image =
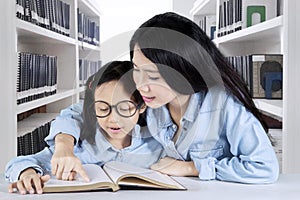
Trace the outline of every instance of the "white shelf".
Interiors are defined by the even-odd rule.
[[[190,12],[193,15],[205,15],[216,14],[216,1],[214,0],[213,1],[209,0],[197,0],[193,5],[193,7]]]
[[[93,5],[93,3],[88,0],[78,0],[78,3],[79,11],[88,14],[87,16],[91,17],[91,19],[94,15],[97,19],[101,14],[101,11]]]
[[[236,32],[220,37],[217,38],[213,41],[217,44],[227,43],[232,42],[248,42],[255,41],[255,42],[264,40],[264,42],[268,41],[279,42],[281,38],[283,25],[283,16],[280,16],[267,21],[266,21]]]
[[[87,50],[100,51],[100,46],[96,46],[85,42],[79,41],[78,42],[79,50]]]
[[[84,92],[86,88],[84,87],[86,86],[81,86],[81,88],[80,86],[78,90],[79,92],[80,93]]]
[[[283,117],[283,104],[282,100],[278,100],[272,99],[271,100],[267,99],[254,99],[254,102],[258,109],[259,109],[265,112],[272,114],[281,118]]]
[[[16,24],[18,39],[21,43],[21,41],[26,41],[26,43],[45,43],[64,44],[70,44],[74,45],[76,44],[76,40],[75,39],[55,32],[36,25],[19,19],[16,19]]]
[[[65,98],[70,97],[76,94],[76,92],[73,88],[72,90],[58,90],[56,94],[46,97],[42,98],[32,101],[20,104],[17,107],[17,114],[19,114],[35,108],[55,102]]]

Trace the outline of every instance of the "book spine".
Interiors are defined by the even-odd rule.
[[[30,22],[34,24],[67,36],[70,36],[70,4],[64,2],[60,0],[16,0],[16,14],[17,18]]]
[[[42,55],[22,52],[19,52],[18,55],[17,85],[17,104],[20,104],[34,100],[45,97],[49,94],[49,84],[47,80],[50,79],[54,83],[56,88],[57,78],[57,60],[55,56]],[[47,61],[50,60],[50,62]]]
[[[50,126],[51,121],[59,114],[57,113],[36,113],[18,122],[18,135],[17,139],[18,143],[17,150],[18,156],[21,155],[28,155],[36,153],[42,150],[46,147],[49,146],[44,142],[45,137],[49,134]]]

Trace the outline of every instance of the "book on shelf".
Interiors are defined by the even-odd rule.
[[[27,118],[22,120],[18,122],[17,131],[18,136],[17,139],[17,154],[18,156],[23,155],[28,155],[36,153],[44,149],[47,145],[45,141],[44,142],[45,137],[49,134],[50,126],[51,123],[59,113],[34,113]]]
[[[49,181],[44,184],[43,190],[45,193],[56,192],[68,192],[100,190],[104,190],[117,191],[121,189],[158,189],[181,190],[186,190],[186,188],[180,184],[171,177],[154,170],[142,168],[128,164],[116,161],[112,161],[107,163],[102,167],[95,164],[84,164],[83,166],[87,173],[90,179],[89,183],[82,180],[82,178],[78,176],[74,181],[68,181],[58,180],[53,177]]]
[[[250,54],[252,55],[238,56],[234,56],[226,57],[231,64],[234,69],[242,78],[248,86],[250,93],[253,98],[278,99],[282,99],[282,94],[283,82],[282,78],[283,74],[283,54]]]
[[[16,0],[16,17],[20,19],[34,24],[67,36],[70,36],[70,4],[64,2],[60,0]]]
[[[20,104],[55,94],[57,89],[57,57],[53,56],[23,52],[18,52],[17,83],[17,104]]]
[[[276,17],[277,15],[277,0],[243,0],[242,3],[242,29],[246,28],[251,26],[271,19]]]
[[[279,16],[283,15],[284,1],[285,0],[277,0],[277,16]]]
[[[201,29],[207,34],[210,39],[214,39],[215,38],[216,22],[216,15],[197,15],[195,16],[194,17],[194,21],[196,21]]]
[[[101,61],[94,61],[83,59],[79,59],[79,86],[85,86],[86,82],[88,78],[99,70],[101,66]]]
[[[89,17],[84,13],[80,11],[79,7],[77,10],[78,26],[78,40],[81,41],[97,46],[101,45],[100,44],[99,29],[100,28],[97,22],[96,22]]]
[[[277,11],[282,8],[280,1],[276,0],[219,0],[219,22],[217,35],[219,37],[241,30],[251,26],[274,18],[279,15],[281,11]]]
[[[283,82],[282,78],[283,74],[283,55],[279,54],[260,54],[262,55],[252,54],[254,55],[249,55],[250,75],[251,90],[250,91],[254,99],[255,98],[280,99],[282,99],[282,94]]]

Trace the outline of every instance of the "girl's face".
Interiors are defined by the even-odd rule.
[[[120,116],[116,110],[116,107],[111,107],[111,113],[107,116],[101,118],[97,117],[97,120],[102,129],[106,132],[106,135],[108,139],[112,144],[116,144],[123,143],[129,140],[130,136],[128,135],[134,127],[138,121],[139,115],[142,110],[138,109],[133,116],[129,117],[124,117]],[[116,105],[120,102],[125,100],[132,101],[130,98],[132,96],[125,91],[123,83],[116,81],[111,81],[102,84],[96,88],[95,95],[95,101],[101,101],[106,102],[110,106]],[[95,103],[95,108],[96,112],[105,112],[110,108],[103,104]],[[122,112],[126,112],[127,107],[122,104],[121,103],[121,107],[117,108]],[[133,105],[130,109],[134,110],[135,108]]]
[[[134,49],[133,59],[132,59],[134,66],[133,76],[136,86],[147,106],[153,108],[157,108],[167,104],[174,100],[176,97],[176,91],[172,90],[165,80],[158,71],[158,67],[146,57],[144,55],[137,45],[136,45]]]

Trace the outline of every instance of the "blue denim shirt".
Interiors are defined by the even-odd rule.
[[[164,149],[163,156],[169,156],[180,160],[193,161],[199,173],[200,180],[211,180],[215,179],[219,180],[246,183],[271,183],[277,180],[279,173],[279,165],[274,150],[266,133],[258,120],[238,102],[229,95],[221,88],[211,88],[206,94],[200,93],[193,94],[190,99],[186,112],[180,122],[182,128],[175,144],[172,139],[177,129],[171,118],[168,110],[165,106],[155,109],[147,108],[147,121],[148,127],[152,136],[163,145]],[[78,140],[80,132],[80,128],[82,120],[80,113],[80,109],[75,108],[80,105],[75,104],[67,109],[63,110],[52,124],[49,136],[47,141],[51,144],[55,135],[60,132],[68,133],[74,136]]]
[[[82,163],[93,163],[101,166],[107,162],[115,160],[146,168],[157,162],[161,155],[163,149],[161,145],[152,137],[150,135],[147,127],[141,127],[137,124],[132,132],[132,138],[131,145],[120,150],[113,147],[98,129],[95,138],[96,145],[92,145],[85,140],[79,145],[77,142],[74,148],[74,154],[80,159]],[[54,131],[45,139],[50,146],[40,152],[33,155],[24,156],[20,156],[13,159],[6,165],[5,174],[6,180],[13,182],[17,181],[19,176],[22,171],[30,167],[32,167],[42,175],[51,172],[51,160],[54,150]],[[81,113],[82,109],[82,104],[76,104],[64,110],[63,110],[58,118],[62,120],[55,120],[55,126],[63,128],[68,133],[74,133],[74,127],[72,127],[72,123],[77,123],[73,120],[67,120],[70,113],[73,113],[73,117],[79,117],[78,113]],[[79,133],[81,131],[76,129],[75,133]]]
[[[166,106],[155,109],[149,108],[147,112],[147,123],[150,131],[154,138],[163,145],[165,155],[176,159],[188,161],[193,161],[199,173],[199,179],[206,180],[216,179],[220,180],[247,183],[271,183],[277,180],[279,173],[279,168],[277,158],[270,141],[266,133],[261,124],[253,114],[247,111],[244,106],[235,100],[223,90],[220,88],[211,88],[206,94],[202,93],[193,94],[190,99],[186,112],[180,122],[181,126],[180,134],[175,144],[172,139],[178,127],[173,122]]]

